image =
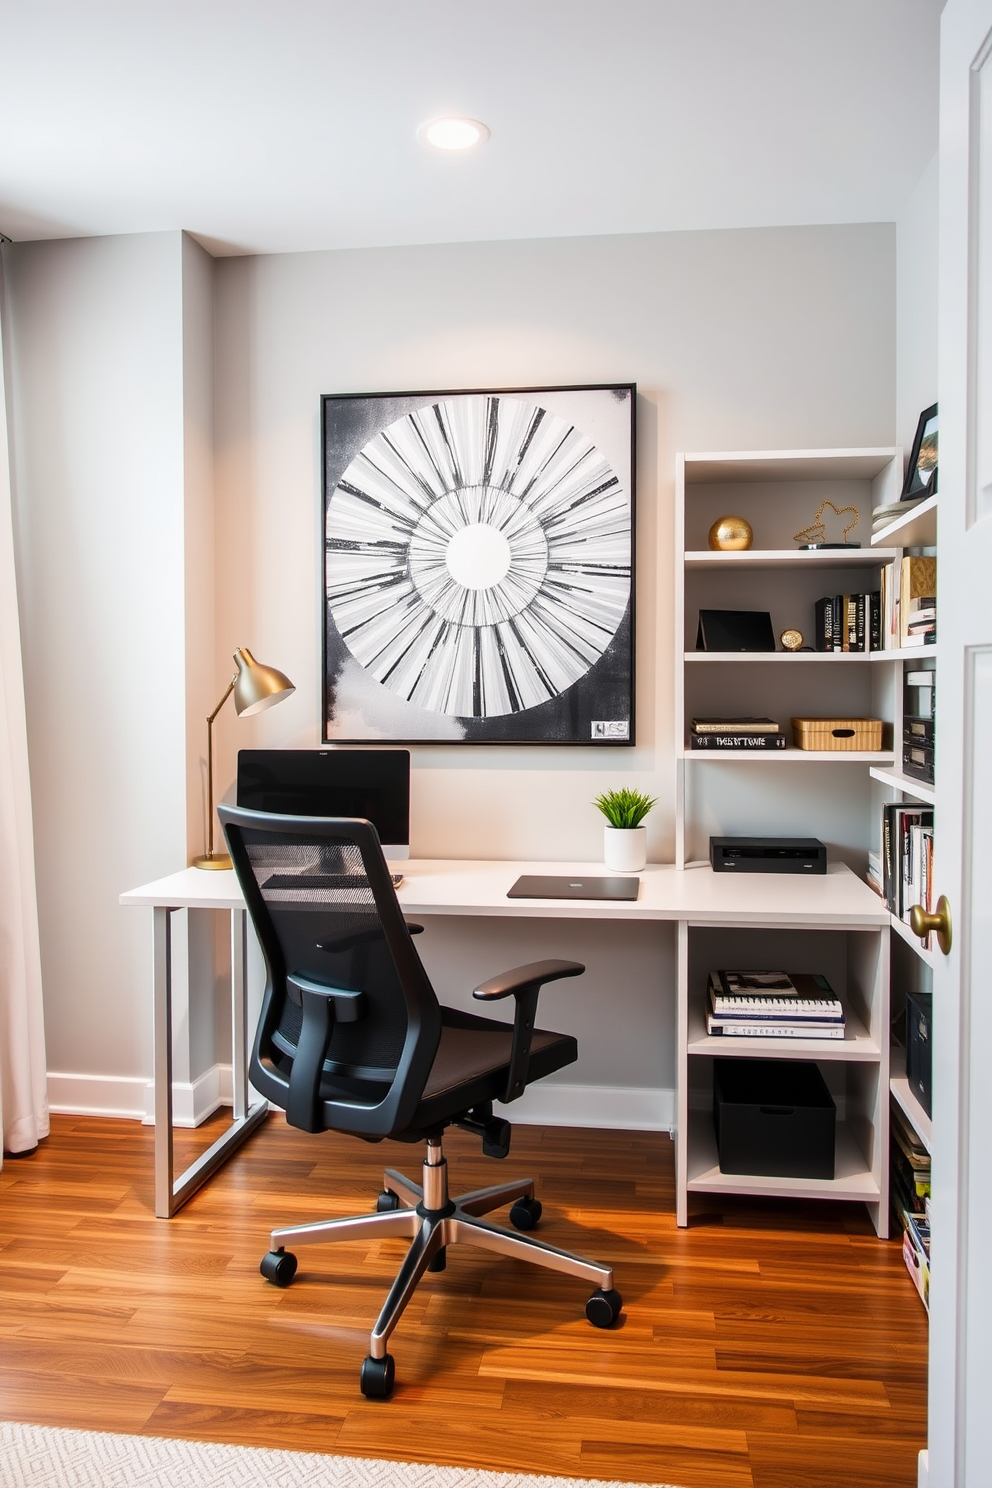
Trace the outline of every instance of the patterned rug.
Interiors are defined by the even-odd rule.
[[[586,1480],[417,1464],[75,1430],[0,1422],[0,1488],[644,1488],[648,1485],[624,1485]]]

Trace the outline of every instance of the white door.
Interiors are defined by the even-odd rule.
[[[937,954],[934,978],[934,1175],[928,1488],[987,1488],[992,1482],[992,0],[948,0],[941,26],[938,565],[936,888],[950,900],[954,939],[949,956]]]

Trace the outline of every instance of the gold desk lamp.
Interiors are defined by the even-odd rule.
[[[192,861],[195,868],[210,870],[231,869],[232,861],[228,854],[214,852],[214,810],[212,733],[213,723],[232,691],[238,716],[257,714],[295,692],[295,685],[278,669],[258,663],[246,647],[241,647],[233,654],[238,670],[214,710],[207,718],[207,852]]]

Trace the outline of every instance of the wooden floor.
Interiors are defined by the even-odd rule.
[[[398,1386],[390,1403],[365,1402],[357,1386],[372,1321],[403,1253],[404,1241],[303,1249],[299,1280],[285,1292],[262,1282],[257,1269],[271,1226],[369,1209],[386,1164],[417,1175],[419,1148],[300,1134],[275,1114],[226,1168],[169,1223],[152,1217],[151,1131],[132,1122],[60,1117],[36,1157],[4,1164],[0,1184],[0,1417],[27,1422],[702,1488],[911,1488],[925,1434],[926,1317],[904,1271],[898,1242],[878,1243],[860,1207],[720,1201],[679,1232],[673,1214],[673,1147],[666,1136],[516,1127],[508,1162],[485,1160],[477,1140],[457,1131],[446,1139],[454,1192],[532,1173],[545,1206],[546,1240],[614,1264],[627,1313],[620,1328],[603,1333],[584,1321],[585,1284],[464,1247],[450,1254],[447,1272],[428,1276],[392,1339]],[[203,1128],[180,1139],[185,1153],[211,1139]]]

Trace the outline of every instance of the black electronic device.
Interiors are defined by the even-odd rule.
[[[825,845],[816,839],[774,837],[770,838],[744,837],[710,837],[710,861],[714,872],[755,873],[825,874],[827,870],[827,854]]]
[[[358,818],[368,820],[376,828],[386,859],[401,860],[409,858],[410,751],[395,749],[250,750],[238,751],[237,806],[249,809],[295,816]]]
[[[716,1058],[713,1062],[713,1113],[720,1172],[729,1174],[824,1179],[835,1178],[836,1107],[817,1064],[805,1061]]]
[[[908,1082],[913,1093],[928,1116],[932,1115],[932,994],[920,992],[906,993],[906,1065]]]
[[[639,877],[592,877],[580,874],[570,875],[525,875],[518,878],[507,893],[507,898],[542,898],[628,901],[637,900],[639,889]]]
[[[777,649],[770,613],[761,611],[714,610],[704,609],[699,611],[696,645],[696,651],[725,652],[773,652]]]

